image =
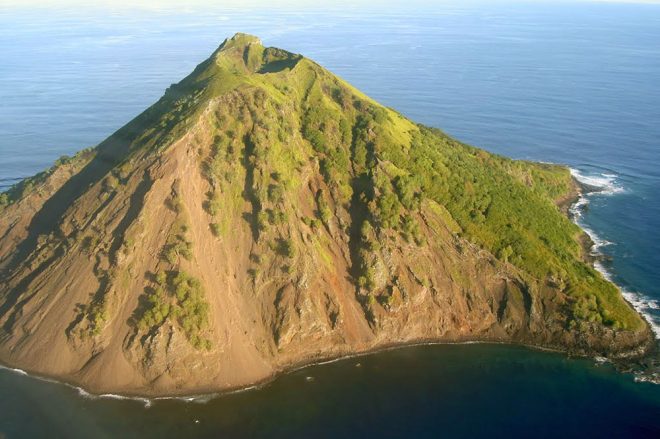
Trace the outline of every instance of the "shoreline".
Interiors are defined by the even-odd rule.
[[[205,403],[216,398],[249,391],[262,389],[275,381],[280,377],[313,367],[377,354],[402,349],[425,346],[478,345],[486,345],[519,347],[534,351],[563,355],[569,358],[590,358],[597,362],[613,362],[606,358],[573,352],[557,347],[544,346],[511,341],[481,340],[447,341],[428,339],[415,341],[386,344],[366,350],[346,354],[334,357],[330,356],[301,362],[294,366],[281,368],[263,379],[248,385],[231,387],[221,390],[210,389],[196,393],[166,394],[159,396],[153,396],[145,394],[117,393],[94,393],[71,381],[55,378],[51,376],[33,373],[20,368],[16,368],[0,363],[0,369],[36,380],[65,386],[76,391],[81,397],[91,399],[113,399],[140,402],[148,409],[157,401],[177,400],[189,403]]]
[[[480,344],[518,346],[533,350],[563,354],[570,358],[591,358],[598,362],[609,361],[617,367],[628,367],[627,371],[634,372],[630,367],[635,361],[649,356],[653,351],[658,352],[657,345],[658,340],[657,335],[647,318],[623,293],[621,287],[608,278],[608,273],[604,273],[595,264],[605,259],[597,253],[597,245],[584,227],[578,223],[577,209],[590,193],[604,192],[602,188],[580,182],[571,169],[571,173],[572,190],[556,202],[557,207],[574,223],[580,228],[581,233],[578,239],[582,247],[584,260],[616,286],[626,301],[642,318],[653,337],[652,347],[645,346],[641,355],[637,350],[619,360],[599,357],[596,352],[578,351],[565,346],[555,346],[525,343],[521,341],[471,338],[467,337],[462,340],[421,339],[383,344],[363,350],[351,352],[347,351],[326,354],[325,356],[312,356],[298,362],[281,365],[269,375],[250,384],[228,387],[220,390],[209,388],[196,393],[167,393],[159,394],[139,393],[95,393],[69,380],[47,375],[36,374],[20,368],[15,368],[0,362],[0,368],[21,375],[47,382],[63,385],[76,390],[82,397],[94,399],[111,399],[130,400],[143,403],[147,409],[155,402],[161,400],[179,400],[185,402],[206,402],[212,399],[224,396],[262,388],[277,380],[281,376],[289,374],[311,367],[380,353],[393,350],[419,346]]]
[[[626,302],[630,306],[640,315],[653,335],[657,351],[660,340],[660,327],[654,323],[652,317],[647,315],[641,306],[636,306],[635,301],[628,296],[635,294],[628,291],[614,281],[613,274],[604,267],[603,262],[610,261],[610,257],[599,250],[600,247],[608,244],[607,240],[598,244],[599,239],[593,230],[580,223],[579,219],[581,216],[580,209],[589,204],[588,197],[591,194],[606,193],[606,188],[588,184],[580,180],[578,171],[569,167],[571,171],[571,178],[575,185],[575,190],[570,202],[562,200],[557,206],[567,215],[570,220],[580,228],[582,232],[578,239],[583,251],[583,258],[591,267],[597,271],[608,281],[615,285]],[[615,190],[610,193],[616,193]]]
[[[571,180],[574,184],[573,189],[567,199],[559,202],[558,206],[562,212],[567,216],[569,220],[575,224],[580,228],[581,232],[577,239],[581,247],[583,252],[582,256],[584,261],[595,268],[595,263],[602,258],[594,252],[596,244],[586,229],[579,224],[577,220],[579,216],[578,211],[582,206],[586,205],[586,198],[589,194],[602,192],[602,189],[582,182],[571,173]]]
[[[636,382],[649,382],[660,386],[660,328],[645,311],[643,306],[635,303],[642,301],[633,297],[640,294],[628,291],[614,281],[612,274],[602,263],[612,259],[598,249],[609,242],[596,243],[599,239],[594,231],[580,223],[581,209],[589,204],[588,195],[607,192],[607,188],[590,185],[579,180],[580,174],[576,169],[569,167],[571,174],[571,178],[575,185],[575,193],[572,202],[567,204],[565,212],[569,219],[580,228],[582,232],[579,241],[582,247],[585,260],[608,281],[616,287],[624,300],[642,319],[651,335],[650,345],[645,354],[633,362],[614,362],[615,367],[622,373],[630,373],[634,375]],[[621,189],[615,188],[610,190],[609,194],[614,194]]]

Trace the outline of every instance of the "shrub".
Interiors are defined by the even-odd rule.
[[[88,254],[92,254],[94,252],[100,241],[99,235],[95,234],[85,236],[82,240],[81,246],[84,252]]]
[[[268,198],[270,202],[277,203],[283,200],[284,196],[284,190],[282,186],[274,184],[270,184],[268,188]]]
[[[279,239],[277,245],[277,253],[288,258],[293,258],[295,255],[295,247],[293,241],[290,239]]]
[[[332,212],[327,203],[324,196],[323,192],[319,190],[316,197],[318,211],[317,209],[317,215],[320,220],[326,225],[328,225],[330,220],[332,216]]]
[[[376,205],[377,207],[373,213],[375,218],[377,218],[379,227],[388,228],[396,228],[399,222],[400,212],[400,205],[396,196],[392,191],[388,189],[379,197],[378,197]]]
[[[179,195],[177,195],[173,194],[168,200],[168,207],[173,211],[178,214],[180,214],[184,212],[185,207],[183,203],[183,201]]]
[[[197,349],[211,349],[210,341],[202,337],[201,332],[209,325],[208,316],[209,307],[204,297],[204,293],[200,280],[182,271],[174,271],[168,272],[160,271],[155,275],[156,287],[146,291],[146,306],[137,322],[137,328],[143,331],[159,326],[169,319],[176,321],[183,330],[189,342]]]
[[[187,260],[191,260],[193,256],[193,243],[187,239],[186,234],[188,230],[187,224],[180,218],[178,218],[171,227],[170,234],[163,250],[163,257],[169,264],[174,265],[178,262],[178,258],[182,257]]]
[[[418,189],[411,177],[405,176],[397,176],[394,180],[394,186],[401,203],[405,208],[410,210],[419,208],[421,198],[418,193]]]
[[[71,161],[71,157],[70,157],[67,155],[61,155],[55,162],[55,167],[58,167],[67,164]]]
[[[258,230],[262,231],[266,230],[269,221],[268,214],[267,212],[262,210],[258,212],[256,218]]]
[[[220,203],[218,199],[216,198],[211,198],[205,202],[204,209],[213,217],[215,217],[220,211]]]
[[[510,246],[512,245],[507,245],[507,246],[499,250],[498,258],[504,262],[509,262],[509,258],[513,255],[514,252],[512,247]]]
[[[214,236],[217,237],[221,237],[222,235],[222,226],[218,223],[211,223],[210,225],[210,229]]]
[[[119,185],[119,181],[114,175],[110,174],[111,175],[108,175],[104,181],[104,190],[107,192],[111,192],[115,190],[116,190]]]
[[[167,245],[164,254],[165,259],[169,264],[174,265],[177,263],[179,257],[182,257],[188,261],[192,259],[193,253],[193,247],[192,242],[185,240],[181,235],[177,235],[176,240]]]
[[[408,242],[414,241],[417,245],[421,245],[423,242],[423,236],[420,231],[418,223],[411,215],[407,214],[403,217],[402,226],[404,239]]]
[[[118,176],[120,180],[124,181],[129,177],[131,169],[131,163],[128,161],[124,161],[121,165],[118,170]]]

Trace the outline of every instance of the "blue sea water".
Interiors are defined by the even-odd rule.
[[[385,4],[337,8],[310,6],[294,8],[229,8],[217,4],[153,8],[96,6],[68,7],[0,6],[0,190],[51,165],[58,157],[98,143],[160,97],[167,86],[185,76],[228,36],[240,31],[259,35],[264,43],[307,55],[381,102],[424,124],[438,127],[461,140],[511,157],[569,164],[581,179],[603,187],[603,192],[587,197],[578,215],[580,224],[591,232],[600,252],[612,257],[601,266],[657,329],[660,322],[660,31],[660,5],[574,2],[555,3],[417,4],[415,8]],[[229,437],[433,437],[566,436],[660,437],[660,386],[635,381],[607,366],[517,347],[468,345],[411,348],[315,367],[283,377],[266,388],[218,398],[201,404],[159,400],[147,408],[134,401],[83,398],[70,388],[0,370],[0,437],[172,436]]]

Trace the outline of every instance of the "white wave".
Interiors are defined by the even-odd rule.
[[[657,310],[660,309],[660,305],[658,301],[647,297],[639,293],[630,291],[623,288],[620,288],[623,295],[640,314],[644,315],[656,337],[660,338],[660,319],[654,315],[653,310]]]
[[[598,193],[602,195],[610,195],[624,192],[624,188],[617,181],[618,177],[616,174],[608,173],[600,173],[596,175],[590,174],[589,175],[579,170],[572,168],[570,168],[571,175],[581,183],[599,189]]]
[[[599,254],[599,249],[605,246],[612,245],[612,242],[602,238],[596,234],[596,232],[585,224],[582,220],[584,209],[589,203],[589,200],[587,196],[582,196],[570,207],[569,212],[574,222],[580,226],[589,237],[593,243],[593,247],[591,251],[594,256]]]
[[[186,402],[190,402],[200,404],[205,404],[218,397],[219,393],[212,393],[212,394],[196,397]]]
[[[596,234],[593,230],[580,221],[576,221],[576,222],[590,238],[593,244],[591,251],[592,256],[599,256],[603,253],[599,250],[603,247],[608,246],[613,244],[612,242],[602,238]],[[575,219],[580,219],[579,217]]]
[[[28,376],[28,373],[25,371],[21,369],[13,368],[1,365],[0,364],[0,369],[2,370],[6,370],[20,375],[27,376]]]
[[[656,384],[660,384],[660,374],[657,373],[647,374],[636,373],[634,378],[635,382],[647,382]]]
[[[0,370],[6,370],[10,372],[36,379],[45,382],[64,385],[76,391],[78,395],[84,398],[93,400],[98,399],[112,399],[137,401],[144,404],[145,408],[149,408],[152,404],[152,400],[148,398],[135,396],[126,396],[115,394],[93,394],[80,387],[61,381],[47,377],[33,374],[30,374],[22,369],[5,366],[0,364]]]
[[[660,302],[638,292],[631,291],[616,284],[613,277],[612,273],[605,267],[601,261],[596,260],[593,265],[596,270],[606,279],[616,285],[625,299],[632,305],[635,310],[645,317],[656,337],[660,338],[660,319],[654,314],[653,310],[660,310]],[[602,254],[595,245],[591,252],[597,256]]]
[[[583,222],[584,207],[589,204],[589,197],[595,195],[612,195],[624,192],[624,188],[617,183],[617,174],[603,173],[596,175],[586,175],[578,170],[571,168],[571,175],[581,183],[600,189],[598,192],[589,193],[580,197],[571,207],[569,211],[574,222],[582,228],[594,244],[591,250],[592,255],[597,256],[602,255],[601,248],[613,243],[602,238]],[[617,285],[623,296],[637,311],[645,317],[656,336],[660,338],[660,319],[652,312],[660,309],[660,302],[637,292],[631,291]],[[596,260],[593,267],[606,279],[614,284],[614,278],[601,261]]]
[[[93,394],[80,387],[54,380],[50,379],[44,379],[47,381],[60,384],[64,384],[76,390],[78,395],[86,399],[94,400],[101,399],[111,399],[120,400],[135,401],[140,402],[144,404],[145,408],[149,408],[152,404],[152,400],[148,398],[136,396],[128,396],[116,394],[109,393],[103,394]],[[44,378],[38,377],[36,377],[42,379]]]
[[[571,207],[569,211],[574,222],[581,227],[594,243],[591,252],[593,256],[602,256],[601,248],[613,244],[613,243],[598,236],[596,232],[585,224],[583,220],[584,207],[588,205],[590,196],[599,195],[612,195],[624,192],[624,188],[617,183],[618,175],[610,173],[603,173],[596,175],[587,175],[576,169],[570,168],[571,175],[581,183],[597,188],[598,192],[589,193],[580,197]],[[660,339],[660,318],[655,315],[653,311],[660,310],[660,301],[648,297],[640,293],[627,290],[615,283],[624,297],[633,307],[637,311],[645,317],[656,336]],[[600,260],[596,260],[593,265],[596,270],[602,274],[605,279],[614,283],[613,275],[603,264]]]
[[[622,295],[633,307],[636,310],[646,318],[652,330],[659,339],[660,337],[660,319],[655,315],[653,311],[660,310],[660,301],[648,297],[638,292],[631,291],[618,285],[617,285]],[[594,268],[598,271],[608,280],[614,283],[612,273],[608,271],[600,261],[596,261],[594,264]]]
[[[93,394],[80,387],[71,385],[67,383],[62,383],[69,387],[74,388],[80,396],[86,399],[94,400],[101,399],[110,399],[121,400],[134,401],[141,402],[145,408],[151,407],[153,401],[148,398],[136,396],[127,396],[116,394],[109,393],[103,394]],[[54,380],[47,379],[47,381],[55,383],[61,383],[61,382]]]
[[[121,400],[130,400],[142,402],[146,408],[150,408],[152,404],[152,400],[148,398],[140,397],[132,397],[115,394],[107,393],[109,394],[102,394],[98,395],[98,398],[110,399]]]

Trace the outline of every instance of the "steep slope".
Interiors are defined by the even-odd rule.
[[[457,142],[439,131],[415,124],[372,100],[308,59],[279,49],[266,48],[254,37],[237,33],[180,83],[172,86],[159,101],[97,147],[58,162],[54,167],[0,195],[0,359],[6,364],[80,384],[93,391],[150,394],[179,394],[247,386],[296,364],[415,341],[492,340],[525,343],[584,354],[617,357],[639,355],[651,347],[653,338],[648,326],[622,298],[617,289],[590,267],[579,243],[582,233],[556,206],[577,191],[566,167],[509,160]]]

